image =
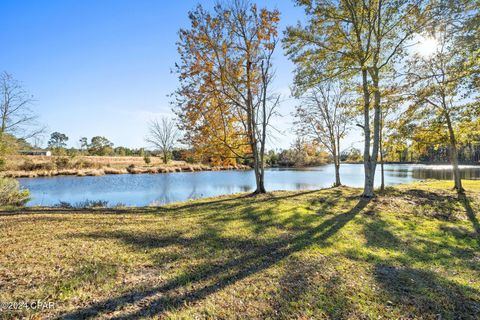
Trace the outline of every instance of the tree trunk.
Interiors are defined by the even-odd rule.
[[[260,160],[258,156],[258,151],[254,151],[254,169],[256,185],[256,188],[253,194],[261,194],[266,193],[266,190],[264,184],[264,171],[263,167],[260,162]]]
[[[167,164],[168,160],[168,156],[167,152],[163,152],[163,160],[164,164]]]
[[[336,140],[336,144],[335,144],[333,149],[334,151],[334,156],[335,174],[335,187],[341,186],[340,171],[340,142],[339,135],[337,135]]]
[[[362,84],[364,100],[364,111],[363,109],[364,117],[364,123],[363,127],[364,133],[364,156],[363,154],[364,162],[364,190],[362,196],[367,197],[373,197],[373,186],[371,182],[372,178],[371,176],[370,153],[370,114],[370,94],[368,86],[368,76],[367,71],[364,67],[362,70]]]
[[[383,148],[383,114],[381,115],[380,134],[380,142],[379,140],[380,146],[380,153],[381,171],[381,183],[380,190],[383,191],[385,190],[385,186],[384,167]]]
[[[373,67],[371,72],[372,84],[372,88],[374,95],[374,104],[373,102],[374,111],[373,128],[374,126],[372,152],[370,156],[370,149],[366,150],[367,158],[364,165],[365,169],[365,184],[364,188],[363,197],[370,198],[374,196],[374,181],[378,155],[379,153],[380,131],[380,126],[381,108],[380,104],[381,100],[379,85],[378,70]],[[365,126],[369,126],[369,119],[365,122]],[[370,139],[370,133],[369,131],[368,139]],[[367,86],[366,90],[368,90],[368,81]],[[368,106],[365,104],[364,108]],[[368,143],[368,147],[371,145]],[[367,141],[367,136],[365,138]]]
[[[448,128],[450,144],[451,152],[451,161],[453,173],[454,188],[458,193],[462,193],[464,190],[462,184],[459,166],[458,156],[458,152],[456,144],[456,140],[453,128],[449,114],[445,111],[445,115]]]
[[[385,190],[385,183],[384,166],[384,161],[382,151],[380,151],[381,170],[381,183],[380,190],[383,191]]]
[[[255,117],[255,110],[253,104],[253,95],[251,89],[251,61],[247,59],[246,67],[247,83],[247,102],[246,100],[247,108],[246,107],[247,115],[247,128],[250,146],[252,150],[254,170],[255,176],[256,185],[256,189],[252,194],[257,194],[266,193],[263,183],[263,176],[261,168],[260,158],[258,152],[258,143],[255,130],[257,124]]]
[[[372,81],[372,85],[374,93],[374,121],[373,125],[374,129],[373,136],[373,145],[371,155],[370,152],[371,135],[370,128],[370,91],[368,80],[368,71],[364,68],[362,71],[362,81],[364,100],[364,126],[363,126],[365,138],[364,147],[364,169],[365,173],[364,190],[362,196],[366,198],[370,198],[374,196],[374,180],[378,154],[379,149],[380,129],[380,95],[378,77],[378,70],[374,69],[371,73]]]
[[[340,165],[339,163],[335,163],[335,185],[336,187],[341,186],[340,173]]]
[[[259,177],[257,185],[257,190],[254,192],[257,194],[261,194],[266,193],[266,191],[264,183],[264,170],[260,170]]]

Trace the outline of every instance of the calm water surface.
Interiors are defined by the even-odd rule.
[[[153,204],[163,204],[191,199],[243,192],[253,191],[255,183],[253,171],[203,171],[205,172],[157,174],[144,174],[134,175],[128,174],[91,177],[75,177],[69,176],[55,177],[25,178],[19,179],[21,185],[31,191],[32,199],[27,205],[53,205],[63,201],[74,204],[86,200],[107,200],[109,205],[123,204],[130,206],[141,206]],[[293,168],[267,169],[265,178],[267,190],[286,190],[315,189],[332,186],[334,179],[334,168],[332,164],[318,167],[291,169]],[[385,179],[387,185],[392,185],[426,179],[451,179],[451,170],[449,166],[437,165],[420,165],[390,164],[385,166]],[[363,186],[363,164],[342,164],[341,169],[342,184],[358,187]],[[462,177],[466,179],[480,179],[480,166],[461,166]],[[380,183],[379,171],[376,176],[376,184]]]

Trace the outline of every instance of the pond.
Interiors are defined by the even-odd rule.
[[[32,199],[28,204],[29,206],[42,205],[47,206],[54,205],[62,201],[74,204],[87,200],[107,200],[110,207],[119,204],[131,206],[157,205],[186,200],[242,192],[253,191],[255,183],[253,171],[206,171],[199,172],[154,174],[90,176],[85,177],[67,176],[32,178],[26,178],[18,179],[21,185],[31,191]],[[272,168],[266,170],[266,187],[268,191],[281,190],[315,189],[332,186],[334,180],[334,165],[325,165],[320,167],[302,168]],[[451,179],[451,170],[449,165],[438,165],[386,164],[385,169],[385,179],[386,185],[393,185],[427,179]],[[341,169],[342,183],[349,186],[359,187],[363,186],[363,164],[342,164]],[[461,166],[462,177],[466,179],[480,179],[480,166]],[[380,182],[379,170],[376,176],[376,185]]]

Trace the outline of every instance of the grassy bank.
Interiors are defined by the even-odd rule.
[[[220,170],[249,169],[249,167],[241,165],[233,166],[219,166],[213,167],[201,164],[192,164],[181,161],[174,161],[164,164],[160,158],[156,157],[149,157],[149,163],[146,163],[143,157],[115,156],[78,156],[74,157],[54,156],[50,157],[44,156],[9,156],[7,160],[4,171],[0,173],[3,177],[22,178],[43,177],[63,175],[88,176],[99,176],[107,174],[120,174],[163,173],[203,171]]]
[[[239,195],[189,202],[158,208],[76,211],[33,209],[3,213],[0,217],[0,301],[44,300],[56,302],[55,308],[41,311],[21,311],[23,315],[35,313],[42,317],[62,316],[78,319],[93,317],[117,318],[126,317],[202,318],[206,317],[231,318],[241,315],[246,318],[311,318],[354,319],[377,318],[472,319],[480,317],[480,213],[480,181],[466,181],[467,196],[458,198],[450,189],[450,182],[430,182],[399,186],[370,201],[359,199],[360,190],[346,187],[316,191],[292,192],[277,192],[255,198]],[[5,317],[20,314],[4,312],[0,314]]]

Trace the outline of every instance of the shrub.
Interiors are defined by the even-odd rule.
[[[88,199],[81,202],[77,202],[74,207],[77,208],[103,208],[107,207],[108,203],[108,201],[102,200],[88,200]]]
[[[18,181],[14,179],[9,178],[5,178],[1,177],[0,180],[0,206],[22,206],[26,204],[30,198],[30,194],[28,190],[24,189],[21,189]]]
[[[62,201],[58,201],[60,202],[54,205],[53,204],[53,208],[55,208],[70,209],[74,207],[68,202]]]
[[[151,162],[151,158],[149,157],[151,156],[145,155],[143,159],[145,160],[143,161],[147,164],[150,164]]]
[[[116,204],[111,208],[118,209],[127,208],[127,205],[123,203],[120,202]]]
[[[26,159],[19,167],[20,170],[27,171],[43,170],[47,170],[49,171],[54,170],[54,164],[50,162],[45,162],[35,163],[31,160],[30,159]]]
[[[69,159],[66,157],[59,157],[55,159],[55,164],[57,168],[57,169],[61,170],[63,169],[67,169],[69,166]]]
[[[86,169],[95,168],[96,166],[97,165],[93,162],[88,160],[82,159],[83,160],[79,160],[75,163],[75,167],[78,169]]]
[[[0,171],[4,171],[6,166],[6,160],[4,158],[0,158]]]
[[[69,202],[64,201],[60,201],[52,206],[53,208],[70,209],[77,209],[98,208],[103,208],[107,207],[108,203],[108,201],[100,200],[90,200],[86,199],[88,200],[81,201],[74,204],[73,205]]]
[[[127,171],[130,173],[137,173],[135,170],[135,165],[133,164],[131,164],[127,167]]]
[[[24,161],[19,167],[20,170],[29,171],[33,170],[33,169],[35,165],[31,160],[28,159]]]
[[[35,165],[35,170],[46,170],[50,171],[54,170],[54,164],[50,162],[42,162],[44,163],[39,163]]]

